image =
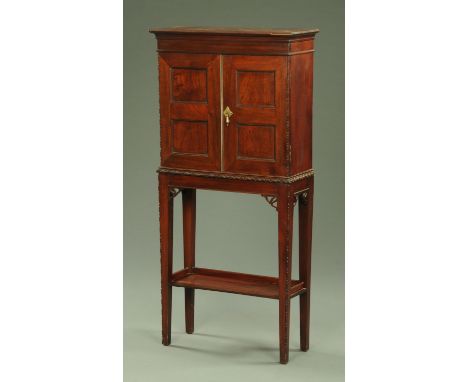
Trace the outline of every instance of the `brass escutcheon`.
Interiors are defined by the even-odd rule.
[[[226,126],[228,126],[230,122],[230,118],[234,113],[230,110],[229,106],[227,106],[224,111],[223,114],[225,116],[225,120]]]

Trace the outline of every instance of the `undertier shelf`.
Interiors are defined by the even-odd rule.
[[[173,286],[224,292],[261,297],[275,299],[279,298],[278,278],[274,277],[256,275],[225,271],[202,268],[193,268],[189,269],[183,269],[173,274],[171,283]],[[296,296],[305,292],[306,290],[302,281],[296,280],[291,280],[289,297]]]

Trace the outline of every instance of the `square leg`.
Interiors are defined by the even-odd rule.
[[[299,208],[299,274],[300,280],[304,282],[306,292],[300,295],[300,346],[302,351],[307,351],[309,347],[310,309],[311,281],[311,255],[312,233],[313,204],[314,180],[312,176],[308,182],[308,190],[300,195],[298,200]]]
[[[183,229],[184,251],[184,268],[192,269],[195,265],[195,243],[196,221],[196,189],[183,189],[182,192],[183,216]],[[185,289],[185,316],[186,332],[190,334],[194,332],[194,307],[195,289],[187,287]]]
[[[290,293],[289,295],[291,280],[292,240],[294,205],[294,196],[292,189],[289,185],[282,185],[278,187],[278,201],[277,205],[278,215],[278,220],[279,280],[279,331],[280,353],[280,363],[284,364],[288,363],[289,357],[289,338],[290,316]]]
[[[160,245],[161,267],[161,292],[162,314],[162,344],[168,346],[171,342],[171,322],[172,300],[172,287],[171,283],[173,260],[173,201],[168,182],[168,177],[164,174],[159,174],[159,208],[160,230]]]

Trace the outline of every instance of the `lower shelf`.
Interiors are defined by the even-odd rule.
[[[173,274],[172,281],[173,286],[224,292],[254,296],[275,299],[279,298],[278,278],[273,277],[248,274],[224,271],[202,268],[194,268],[190,269],[183,269]],[[296,280],[291,280],[289,297],[296,296],[305,292],[306,290],[302,281]]]

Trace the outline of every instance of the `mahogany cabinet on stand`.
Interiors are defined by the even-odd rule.
[[[158,40],[161,152],[161,166],[159,170],[159,195],[162,313],[162,343],[169,346],[171,340],[172,286],[185,288],[185,316],[187,333],[194,333],[195,289],[201,289],[278,299],[280,363],[288,363],[289,352],[290,300],[298,295],[300,300],[300,348],[306,352],[309,346],[311,251],[314,175],[312,163],[312,96],[314,37],[319,30],[199,28],[178,27],[152,30]],[[275,277],[231,272],[197,267],[195,253],[196,189],[201,189],[258,194],[277,210],[278,222],[278,273]],[[173,271],[173,199],[180,193],[182,197],[183,215],[184,269]],[[299,280],[291,280],[293,219],[296,202],[299,210]]]

